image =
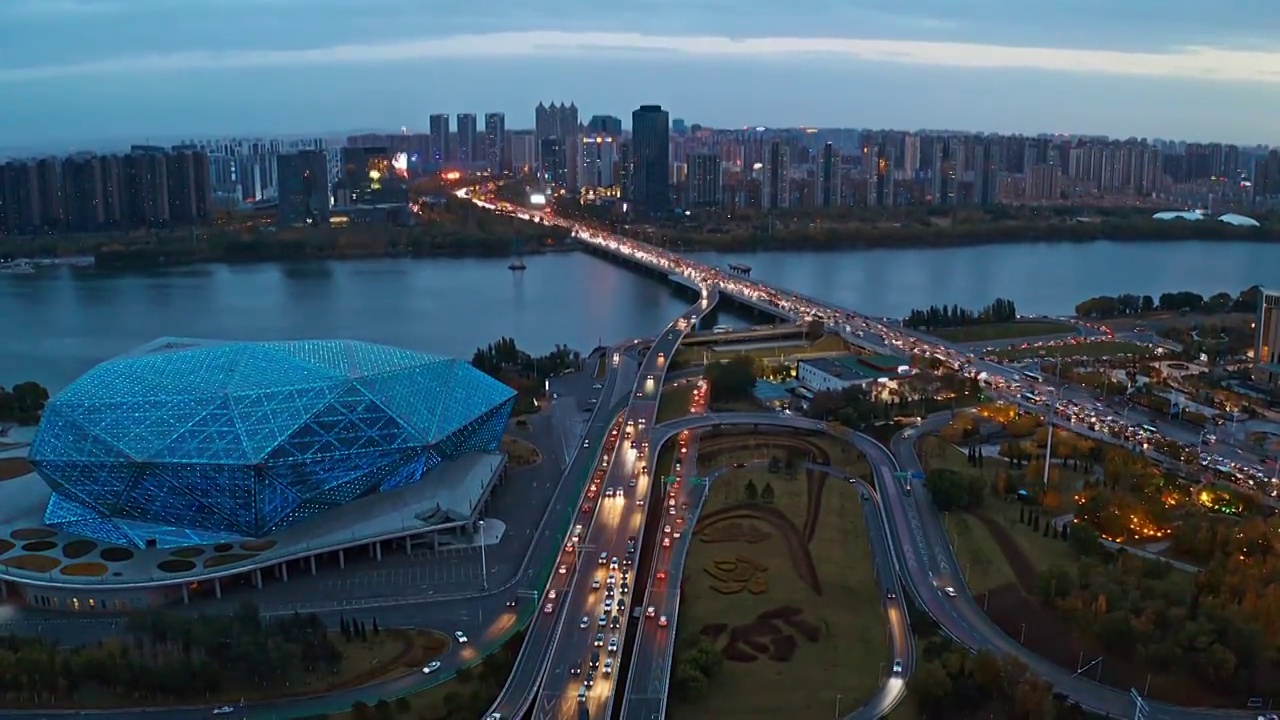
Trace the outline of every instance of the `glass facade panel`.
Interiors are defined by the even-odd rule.
[[[514,391],[461,361],[372,344],[346,341],[231,343],[162,339],[138,351],[97,366],[49,402],[28,458],[53,490],[44,521],[67,532],[119,544],[170,547],[263,536],[357,498],[417,482],[440,463],[474,451],[496,451],[514,402]]]

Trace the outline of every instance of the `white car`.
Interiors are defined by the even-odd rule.
[[[956,598],[958,595],[955,589],[951,585],[943,588],[944,594],[951,598]]]
[[[455,631],[454,636],[457,642],[461,644],[465,644],[469,642],[468,638],[463,632],[459,631]]]
[[[903,670],[903,662],[899,659],[895,659],[892,666],[892,670],[893,674],[898,675],[902,674]]]
[[[436,671],[441,667],[441,663],[438,661],[432,661],[422,668],[423,674],[430,674]]]
[[[580,623],[580,628],[584,629],[588,628],[590,624],[590,620],[588,616],[583,616]]]
[[[235,708],[226,705],[217,707],[213,711],[213,715],[221,715],[230,714],[235,712]]]

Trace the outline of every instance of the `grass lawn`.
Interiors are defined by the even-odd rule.
[[[542,458],[537,448],[529,442],[519,438],[508,435],[502,438],[500,445],[500,451],[508,455],[508,461],[515,468],[529,467],[538,463]]]
[[[673,720],[823,717],[832,713],[839,694],[843,713],[855,708],[878,688],[878,673],[889,661],[881,594],[874,578],[866,529],[856,487],[835,479],[825,483],[812,541],[805,544],[803,532],[808,504],[804,472],[769,474],[764,467],[756,466],[724,472],[711,488],[685,570],[679,633],[713,635],[727,660],[701,699],[692,703],[673,702],[668,710]],[[782,525],[739,516],[709,525],[714,512],[727,507],[768,508],[764,503],[742,506],[747,481],[759,488],[769,484],[776,494],[771,507],[783,513]],[[709,472],[725,463],[748,461],[761,451],[750,446],[779,441],[771,436],[740,436],[724,444],[746,448],[714,452],[699,460],[699,470]],[[820,594],[806,580],[796,557],[811,556]],[[783,660],[771,658],[782,643],[778,631],[794,640],[793,653]],[[772,609],[792,619],[761,622],[757,616]],[[761,634],[743,632],[739,644],[729,641],[736,631],[773,625]]]
[[[1003,360],[1013,361],[1044,357],[1056,357],[1060,350],[1063,358],[1076,357],[1098,358],[1107,357],[1115,357],[1125,355],[1141,357],[1148,357],[1156,354],[1155,348],[1135,343],[1120,341],[1097,341],[1048,346],[1021,348],[1011,348],[995,351],[994,355]]]
[[[963,343],[1038,337],[1076,333],[1076,327],[1067,323],[1048,321],[1029,321],[1027,322],[1015,322],[993,323],[950,328],[941,328],[927,331],[932,335],[947,341]]]
[[[686,383],[676,387],[664,388],[661,393],[654,423],[659,424],[687,416],[692,400],[692,394],[696,385],[692,383]]]
[[[975,518],[963,513],[952,513],[947,519],[947,530],[961,562],[970,566],[963,571],[975,573],[974,581],[969,583],[972,592],[979,592],[999,586],[1001,580],[1011,582],[1015,575],[996,545],[989,531]],[[1068,543],[1044,536],[1019,522],[1020,505],[988,495],[982,513],[1009,528],[1014,540],[1039,571],[1055,563],[1073,568],[1079,557]],[[965,453],[935,437],[927,437],[920,440],[921,458],[926,468],[945,467],[962,472],[975,472],[967,462]],[[988,458],[980,471],[990,483],[999,472],[1011,472],[1006,461],[998,458]],[[1063,493],[1060,506],[1041,508],[1042,519],[1073,512],[1069,493]],[[1075,483],[1083,479],[1085,475],[1054,465],[1064,484]],[[970,543],[963,542],[967,534]]]

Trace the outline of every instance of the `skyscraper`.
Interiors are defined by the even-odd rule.
[[[450,135],[450,122],[448,114],[434,114],[429,117],[430,147],[430,162],[438,167],[452,160],[452,145]]]
[[[540,153],[543,140],[550,137],[558,140],[558,145],[567,155],[564,159],[567,165],[567,170],[565,187],[571,191],[577,188],[578,153],[579,149],[578,137],[580,132],[579,112],[575,104],[571,103],[567,105],[553,103],[549,106],[540,102],[535,111],[535,127],[536,149]],[[540,167],[539,173],[542,178],[546,176],[546,170]]]
[[[584,189],[592,189],[609,188],[615,186],[616,139],[609,135],[601,133],[583,137],[580,155],[581,163],[579,174],[579,186]]]
[[[775,209],[791,207],[790,166],[790,148],[784,140],[774,139],[766,146],[762,190],[762,200],[761,204],[764,209]]]
[[[471,113],[461,113],[456,116],[457,136],[457,147],[456,160],[465,167],[469,166],[477,161],[477,125],[476,116]]]
[[[632,179],[631,198],[641,207],[654,212],[664,211],[670,209],[670,143],[669,114],[659,105],[642,105],[632,113]]]
[[[611,136],[616,139],[621,137],[622,133],[622,120],[618,117],[607,115],[594,115],[587,124],[586,131],[589,134],[603,134]]]
[[[505,173],[510,171],[510,155],[507,147],[505,121],[505,114],[498,112],[485,114],[484,157],[487,171],[493,174]]]
[[[568,173],[566,148],[560,144],[560,140],[552,135],[539,141],[539,155],[541,159],[541,170],[539,179],[544,187],[566,189],[568,188]]]
[[[101,158],[90,153],[69,156],[62,161],[62,175],[66,208],[66,227],[71,232],[93,232],[102,229],[105,224]]]
[[[296,153],[278,155],[279,201],[278,224],[282,226],[295,225],[328,225],[331,207],[326,153],[318,150],[305,150]]]
[[[712,153],[693,153],[688,156],[687,195],[688,208],[701,208],[714,207],[720,204],[722,191],[721,184],[721,164],[719,156]]]
[[[841,205],[841,158],[839,150],[829,141],[823,146],[820,157],[818,205],[824,208],[836,207]]]

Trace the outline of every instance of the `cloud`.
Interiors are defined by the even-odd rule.
[[[447,57],[466,59],[581,56],[623,51],[650,53],[653,57],[698,60],[732,59],[879,62],[977,69],[1009,69],[1219,81],[1280,83],[1280,52],[1228,50],[1193,45],[1162,53],[1010,46],[970,43],[840,38],[684,36],[629,33],[536,31],[467,35],[289,50],[198,51],[133,56],[79,63],[0,70],[0,83],[18,83],[68,77],[167,73],[191,70],[246,69],[372,64]]]
[[[7,0],[0,4],[0,16],[9,19],[22,19],[53,18],[65,16],[92,15],[117,12],[126,9],[123,5],[113,0]]]

